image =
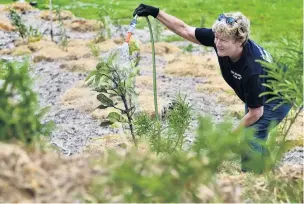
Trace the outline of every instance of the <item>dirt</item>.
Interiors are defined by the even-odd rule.
[[[67,14],[66,27],[69,41],[66,52],[58,44],[51,42],[48,33],[41,42],[23,45],[16,54],[18,37],[16,32],[0,30],[0,46],[1,58],[21,60],[20,56],[25,52],[31,54],[32,66],[31,75],[35,78],[34,89],[38,93],[40,106],[49,106],[50,110],[43,121],[54,121],[57,127],[50,135],[50,143],[58,146],[62,153],[69,155],[80,153],[87,144],[91,143],[97,138],[101,138],[105,136],[118,134],[121,130],[112,127],[102,128],[99,125],[106,112],[99,112],[94,109],[98,103],[95,97],[97,95],[84,85],[83,81],[99,60],[92,55],[89,45],[98,35],[92,22],[76,18],[72,15]],[[162,42],[156,44],[157,88],[160,105],[160,109],[166,106],[179,92],[187,96],[188,102],[192,105],[194,115],[190,130],[186,133],[188,145],[193,142],[197,125],[197,115],[212,115],[216,123],[222,121],[227,112],[234,117],[233,121],[236,125],[243,113],[243,105],[236,97],[220,76],[216,57],[214,52],[193,44],[192,52],[186,52],[182,50],[191,43],[187,42],[176,42],[168,43]],[[139,99],[143,109],[153,112],[152,66],[151,47],[148,43],[150,38],[148,29],[136,29],[133,38],[140,41],[141,52],[139,65],[140,73],[137,78],[136,87],[140,94]],[[42,32],[46,31],[50,25],[46,14],[39,11],[29,9],[22,17],[26,24],[38,29]],[[112,26],[112,39],[95,44],[101,53],[105,53],[116,47],[121,45],[121,40],[127,30],[127,26]],[[283,161],[298,164],[303,164],[303,147],[297,147],[286,154]],[[303,123],[298,119],[296,131],[289,137],[303,138]],[[58,41],[60,30],[58,22],[54,22],[55,41]],[[93,27],[75,29],[70,22],[76,22],[82,25],[93,25]],[[171,32],[164,31],[164,35],[171,35]]]

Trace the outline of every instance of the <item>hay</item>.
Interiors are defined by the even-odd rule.
[[[238,98],[239,97],[235,95],[237,94],[230,95],[224,92],[218,92],[220,93],[216,93],[216,99],[218,103],[221,103],[229,106],[233,104],[239,104],[244,103]]]
[[[5,9],[7,11],[11,9],[9,8],[11,8],[18,11],[22,12],[36,10],[36,8],[32,7],[29,3],[25,2],[14,2],[16,3],[8,4]]]
[[[189,55],[178,55],[175,57],[170,61],[168,61],[168,65],[165,68],[165,73],[180,76],[188,76],[205,77],[209,77],[213,76],[218,75],[218,64],[216,60],[216,57],[212,55],[195,56]]]
[[[90,20],[80,19],[76,19],[78,20],[73,20],[70,22],[66,23],[66,26],[72,30],[74,31],[83,32],[96,31],[103,27],[102,23],[96,20]]]
[[[92,117],[101,121],[106,119],[109,113],[114,112],[120,113],[121,112],[116,109],[112,107],[109,108],[103,109],[93,109],[95,110],[91,113]],[[123,105],[121,104],[116,105],[120,108],[123,108]],[[101,103],[97,104],[100,105],[100,104]]]
[[[90,90],[92,89],[88,87],[74,87],[72,88],[67,90],[64,94],[61,99],[61,103],[66,106],[70,108],[74,108],[80,110],[82,110],[90,112],[94,111],[94,109],[100,105],[100,104],[96,97],[98,93],[94,91]]]
[[[52,47],[57,45],[54,42],[45,40],[39,40],[41,41],[33,42],[28,44],[28,48],[33,52],[39,51],[40,50],[46,47]]]
[[[302,141],[302,143],[299,143],[298,141],[298,145],[296,146],[303,146],[303,141],[304,135],[303,137],[304,131],[304,122],[303,118],[304,118],[303,114],[303,110],[299,115],[295,122],[291,128],[289,133],[287,137],[287,139],[291,140],[300,141]]]
[[[27,46],[21,46],[19,47],[18,47],[15,49],[14,50],[12,53],[13,56],[17,56],[28,55],[32,53],[30,49],[29,50]]]
[[[6,31],[11,32],[9,31],[14,31],[15,29],[15,27],[11,24],[9,20],[1,19],[0,20],[0,30]]]
[[[97,44],[96,45],[98,48],[100,52],[108,52],[112,50],[113,49],[117,48],[119,46],[113,41],[115,40],[110,39],[108,40],[107,40]]]
[[[141,89],[139,91],[138,102],[140,111],[141,111],[145,112],[151,116],[155,116],[154,98],[154,96],[153,91],[149,90],[145,90]],[[166,101],[160,97],[158,97],[158,114],[160,115],[165,105]]]
[[[27,46],[31,51],[36,52],[33,56],[33,61],[35,62],[39,62],[43,60],[51,62],[53,61],[62,60],[76,60],[82,58],[87,58],[91,56],[91,52],[89,48],[85,45],[79,45],[79,41],[75,42],[71,41],[71,46],[68,42],[67,49],[67,51],[63,50],[60,46],[51,41],[41,40],[42,41],[31,43]],[[86,40],[85,43],[87,42]]]
[[[91,182],[91,175],[88,160],[80,157],[76,157],[62,158],[54,153],[50,153],[40,152],[29,154],[17,145],[6,144],[0,143],[0,157],[1,161],[0,166],[1,170],[0,175],[0,200],[3,202],[36,202],[40,203],[45,202],[76,202],[76,195],[80,195],[84,193],[86,188]]]
[[[155,45],[155,54],[158,55],[163,55],[168,54],[179,53],[182,51],[179,48],[169,43],[163,42],[156,42]],[[151,43],[146,43],[148,44],[140,44],[140,47],[141,53],[151,53]]]
[[[95,70],[97,63],[98,65],[98,60],[90,58],[88,59],[82,59],[70,61],[63,62],[60,66],[60,68],[64,69],[68,71],[75,72],[89,72]]]
[[[137,76],[135,79],[136,87],[144,87],[151,88],[152,90],[153,84],[153,80],[152,76]]]
[[[13,49],[9,49],[5,48],[5,49],[0,50],[0,55],[8,55],[12,53],[13,51]]]
[[[196,84],[195,90],[199,92],[203,92],[212,93],[221,91],[224,92],[228,92],[234,89],[231,88],[231,87],[224,82],[225,83],[218,83],[220,84],[214,83],[210,83]]]
[[[33,55],[33,62],[37,62],[44,61],[52,62],[58,60],[68,59],[73,60],[77,59],[76,57],[69,55],[70,54],[64,51],[58,47],[54,46],[55,47],[47,47],[39,51]]]
[[[74,18],[74,16],[72,12],[71,11],[63,10],[61,11],[60,12],[60,16],[61,20],[66,20]],[[48,20],[48,21],[51,20],[50,17],[50,11],[48,10],[43,10],[45,11],[41,11],[40,16],[41,19]],[[59,20],[59,16],[55,10],[53,10],[52,13],[52,19],[55,21]]]

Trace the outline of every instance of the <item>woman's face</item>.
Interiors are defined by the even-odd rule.
[[[216,46],[217,50],[218,56],[222,57],[226,56],[230,56],[230,57],[235,55],[235,53],[237,53],[241,47],[241,42],[237,41],[231,37],[230,36],[226,36],[222,34],[218,33],[215,33],[215,37],[214,42]]]

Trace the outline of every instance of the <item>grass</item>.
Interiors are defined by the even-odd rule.
[[[240,0],[190,0],[169,0],[165,1],[161,0],[116,0],[85,0],[81,1],[73,0],[53,0],[53,5],[59,5],[63,7],[70,6],[70,10],[77,16],[92,19],[98,18],[98,5],[108,7],[109,14],[112,19],[119,20],[119,24],[128,24],[131,20],[134,9],[141,3],[152,5],[160,8],[168,13],[181,19],[191,26],[200,27],[202,16],[204,20],[205,27],[211,27],[214,21],[220,13],[232,11],[242,11],[251,21],[251,38],[264,46],[270,46],[281,40],[283,36],[290,36],[299,37],[303,35],[303,1],[299,0],[290,1],[284,0],[250,0],[246,1]],[[37,0],[40,9],[45,9],[49,1],[47,0]],[[139,27],[147,26],[144,18],[139,18]],[[0,0],[0,4],[14,2],[11,0]]]

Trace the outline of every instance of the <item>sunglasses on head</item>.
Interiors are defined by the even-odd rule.
[[[220,14],[218,18],[218,21],[222,21],[220,20],[225,19],[227,24],[232,25],[233,25],[234,21],[235,22],[237,21],[232,17],[228,17],[223,14]]]

